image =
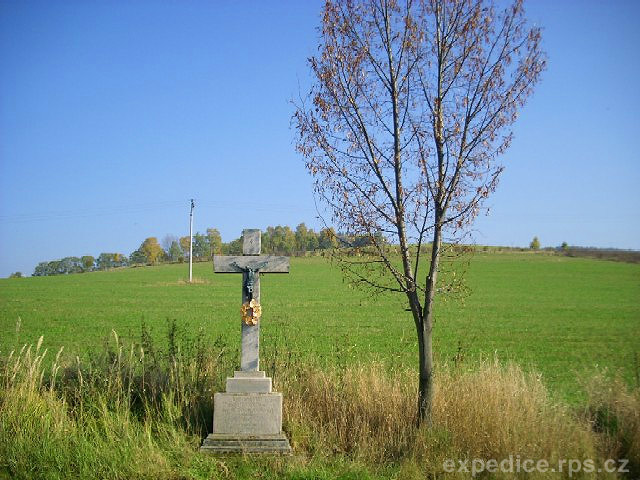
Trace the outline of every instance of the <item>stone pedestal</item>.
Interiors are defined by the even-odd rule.
[[[226,392],[214,394],[214,407],[213,432],[203,441],[200,451],[210,453],[266,453],[291,454],[291,449],[288,440],[282,429],[282,393],[272,392],[272,381],[261,371],[245,372],[247,371],[235,372],[234,377],[227,378]]]

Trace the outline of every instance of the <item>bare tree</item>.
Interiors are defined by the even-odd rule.
[[[332,223],[348,235],[369,237],[368,256],[341,256],[343,269],[359,284],[405,295],[415,323],[419,348],[419,381],[418,422],[430,420],[433,384],[432,330],[434,323],[434,305],[444,245],[460,237],[481,209],[483,200],[494,190],[503,167],[497,161],[512,140],[510,128],[545,67],[545,57],[540,47],[541,29],[527,26],[521,0],[500,11],[490,1],[450,0],[398,1],[390,0],[344,1],[327,0],[323,11],[319,54],[308,60],[315,79],[308,97],[301,99],[292,120],[297,130],[297,147],[315,181],[315,191],[330,209]]]
[[[172,234],[166,234],[163,238],[161,244],[162,247],[165,252],[169,252],[173,243],[173,242],[177,242],[179,241],[178,237]]]

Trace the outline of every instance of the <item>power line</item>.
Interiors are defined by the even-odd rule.
[[[21,223],[80,218],[115,215],[125,215],[135,213],[140,213],[162,209],[175,208],[183,206],[183,202],[167,201],[163,202],[149,203],[134,205],[106,207],[101,208],[89,209],[27,213],[11,215],[0,215],[0,223]]]
[[[0,223],[5,224],[39,222],[53,220],[59,220],[133,214],[161,210],[183,208],[183,201],[164,201],[158,202],[105,207],[100,207],[89,209],[34,212],[9,215],[0,215]],[[258,204],[247,202],[229,202],[221,201],[217,202],[199,203],[199,207],[229,210],[229,208],[240,209],[246,209],[250,208],[254,211],[260,211],[294,213],[306,211],[300,205],[265,203]]]

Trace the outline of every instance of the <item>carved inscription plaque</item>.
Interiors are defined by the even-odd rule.
[[[278,434],[281,432],[282,418],[282,393],[256,394],[216,393],[214,400],[214,420],[213,429],[214,433],[221,434],[225,433],[251,435]]]

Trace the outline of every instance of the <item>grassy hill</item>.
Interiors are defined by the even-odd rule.
[[[471,362],[480,357],[497,357],[502,360],[513,360],[527,368],[532,366],[543,375],[543,382],[569,400],[576,395],[582,375],[590,375],[597,366],[621,375],[631,384],[637,384],[640,364],[640,265],[528,253],[507,252],[503,253],[477,253],[472,259],[466,276],[470,291],[463,301],[439,299],[434,342],[438,362]],[[185,283],[187,265],[168,265],[64,276],[0,280],[0,350],[3,355],[16,346],[34,342],[44,334],[44,345],[55,352],[63,345],[67,356],[86,355],[92,350],[99,349],[114,329],[124,340],[139,341],[142,322],[156,339],[166,335],[168,322],[175,319],[180,331],[194,336],[201,328],[206,339],[226,343],[230,349],[236,349],[239,342],[240,275],[214,275],[211,264],[194,264],[195,285]],[[400,298],[390,296],[370,297],[367,293],[351,289],[343,280],[340,272],[320,257],[291,259],[291,274],[262,276],[262,338],[265,357],[276,352],[315,362],[358,364],[379,360],[390,366],[414,366],[417,348],[413,323]]]

